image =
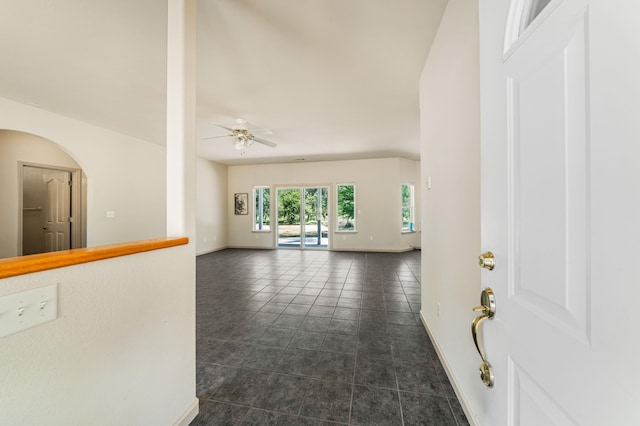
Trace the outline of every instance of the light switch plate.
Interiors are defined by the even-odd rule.
[[[14,333],[57,319],[57,284],[53,284],[46,286],[0,297],[0,337],[8,336]]]

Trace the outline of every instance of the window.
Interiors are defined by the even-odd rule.
[[[340,184],[336,186],[337,198],[336,209],[337,207],[337,231],[356,232],[355,207],[355,184]]]
[[[550,2],[550,0],[531,0],[529,8],[530,9],[528,14],[526,17],[526,22],[524,27],[526,28],[542,11]]]
[[[403,183],[401,188],[402,196],[402,232],[414,232],[414,185],[407,183]]]
[[[253,231],[270,231],[270,187],[254,187],[254,222]]]

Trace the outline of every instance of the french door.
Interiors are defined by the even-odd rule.
[[[326,249],[329,245],[328,218],[328,187],[299,187],[295,188],[277,188],[277,223],[278,247],[303,248],[315,248]]]

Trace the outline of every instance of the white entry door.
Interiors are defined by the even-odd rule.
[[[482,147],[482,250],[495,254],[495,269],[482,271],[482,286],[494,289],[497,314],[481,324],[481,336],[495,379],[494,387],[483,390],[487,410],[478,416],[483,425],[640,425],[640,368],[640,329],[637,324],[640,292],[640,1],[626,0],[480,0]]]
[[[45,207],[43,210],[43,224],[42,228],[44,232],[45,244],[45,251],[49,252],[70,249],[71,225],[70,221],[71,213],[70,208],[71,204],[70,197],[70,172],[66,171],[55,171],[51,170],[43,173],[43,180],[45,199]]]

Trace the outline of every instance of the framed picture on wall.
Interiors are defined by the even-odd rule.
[[[234,193],[234,204],[235,208],[234,209],[235,215],[248,215],[248,193]]]

